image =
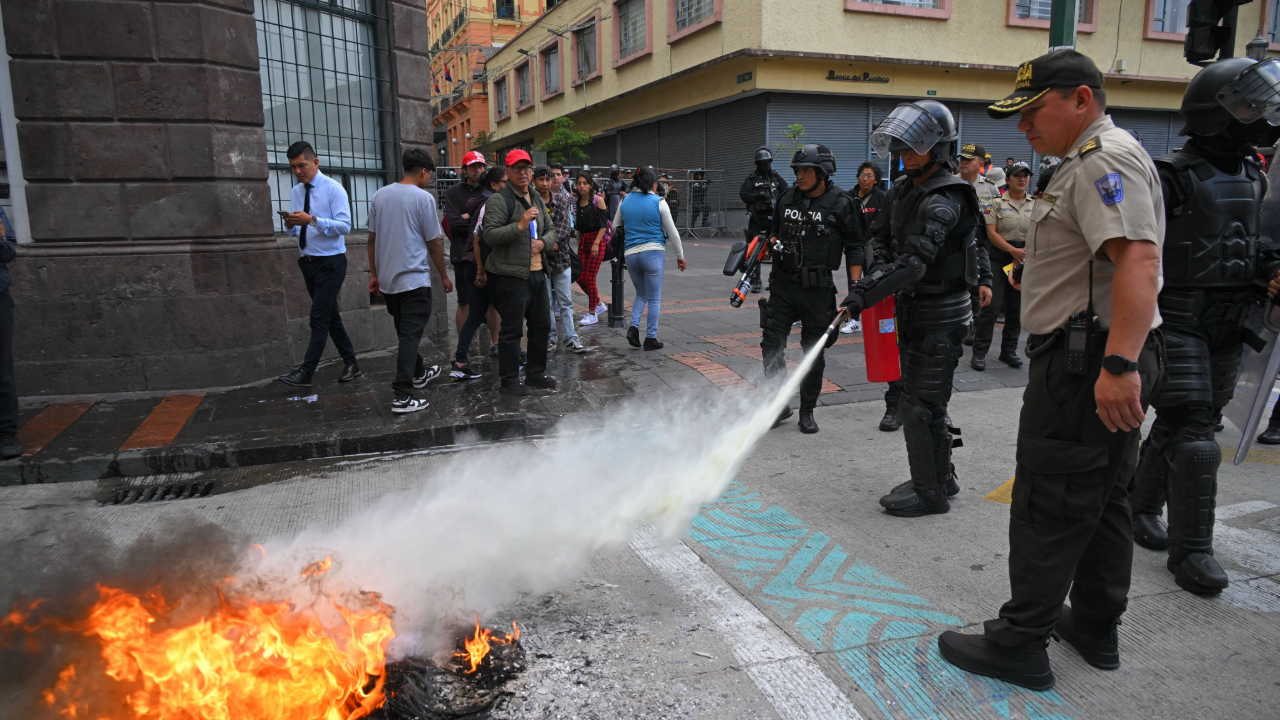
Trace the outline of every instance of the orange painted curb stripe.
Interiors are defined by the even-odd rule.
[[[24,456],[34,455],[51,442],[90,408],[94,405],[96,401],[70,403],[53,403],[47,406],[17,432],[17,441],[24,449]]]
[[[171,443],[203,400],[204,393],[188,395],[173,395],[164,397],[119,449],[123,450],[150,448],[167,446]]]

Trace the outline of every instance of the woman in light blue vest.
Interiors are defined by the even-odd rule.
[[[658,182],[655,170],[648,165],[636,169],[631,185],[632,189],[624,198],[615,215],[614,226],[625,228],[624,254],[629,275],[635,288],[635,295],[630,326],[627,332],[628,342],[634,347],[641,347],[639,328],[641,313],[648,307],[646,335],[643,345],[645,351],[662,349],[663,345],[657,338],[661,288],[664,270],[666,245],[670,241],[674,246],[679,270],[684,271],[686,267],[681,240],[667,203],[658,192]]]

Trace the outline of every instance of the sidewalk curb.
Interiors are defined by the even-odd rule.
[[[378,434],[307,440],[268,446],[240,447],[227,443],[212,443],[190,446],[127,451],[65,460],[26,459],[0,463],[0,487],[26,484],[70,482],[194,472],[212,469],[264,465],[314,459],[381,453],[412,451],[457,444],[460,436],[474,433],[480,440],[491,441],[545,434],[554,426],[558,418],[520,413],[514,413],[463,423],[432,427],[421,427]]]

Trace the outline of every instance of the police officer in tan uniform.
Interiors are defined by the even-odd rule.
[[[1031,174],[1030,167],[1023,161],[1010,166],[1006,179],[1008,186],[1007,194],[991,199],[991,211],[986,217],[989,244],[988,250],[993,277],[992,302],[982,309],[976,320],[975,340],[970,364],[973,369],[983,372],[986,368],[986,354],[990,347],[998,314],[1003,312],[1005,317],[999,360],[1014,368],[1022,367],[1023,363],[1016,350],[1021,329],[1020,315],[1021,292],[1010,284],[1010,280],[1004,269],[1008,266],[1022,264],[1025,260],[1025,239],[1030,227],[1032,214],[1036,201],[1027,194]]]
[[[1064,158],[1043,196],[1036,203],[1026,244],[1022,321],[1031,334],[1027,349],[1031,363],[1018,432],[1016,474],[1012,493],[1009,567],[1012,596],[980,635],[943,632],[938,641],[943,658],[963,669],[1038,690],[1051,688],[1055,681],[1045,647],[1052,632],[1071,643],[1089,663],[1108,670],[1120,666],[1116,626],[1127,605],[1134,542],[1126,488],[1133,469],[1146,400],[1159,372],[1152,331],[1161,324],[1156,302],[1161,283],[1161,250],[1166,226],[1160,180],[1151,158],[1131,135],[1116,127],[1106,114],[1102,75],[1090,59],[1073,50],[1058,50],[1021,65],[1013,94],[988,108],[992,118],[1020,115],[1018,126],[1038,153]],[[1062,606],[1070,590],[1071,608]]]
[[[987,153],[983,144],[973,143],[966,143],[961,146],[958,156],[958,172],[961,178],[973,186],[978,197],[984,218],[989,223],[992,201],[1000,196],[998,187],[984,176],[987,162]],[[972,321],[963,340],[965,345],[973,345],[975,341],[975,324],[982,307],[975,290],[971,294],[973,323]],[[999,271],[993,262],[992,267],[993,273]]]

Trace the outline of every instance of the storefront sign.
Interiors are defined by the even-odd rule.
[[[831,69],[826,77],[829,80],[854,82],[865,83],[890,83],[890,78],[882,76],[874,76],[867,72],[861,74],[849,75],[839,74]]]

